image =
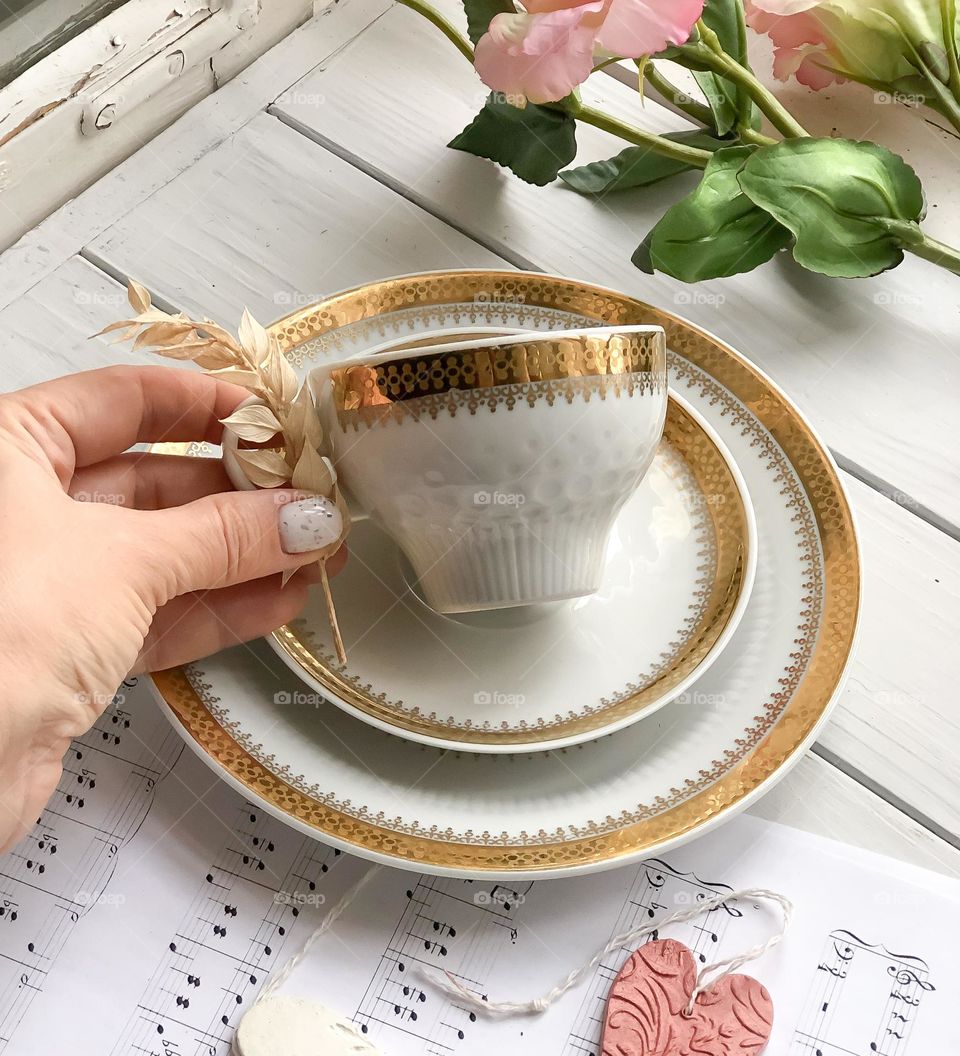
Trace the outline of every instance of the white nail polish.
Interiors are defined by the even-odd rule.
[[[340,512],[330,500],[320,496],[316,496],[285,504],[279,508],[279,533],[282,550],[287,554],[298,554],[321,549],[336,541],[341,533],[343,524]]]

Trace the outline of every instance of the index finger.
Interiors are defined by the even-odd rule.
[[[24,389],[13,396],[25,402],[29,410],[64,430],[73,448],[75,468],[90,465],[122,452],[136,444],[169,441],[205,441],[219,444],[223,429],[219,420],[228,416],[248,394],[245,390],[194,369],[159,366],[114,366],[71,375]]]

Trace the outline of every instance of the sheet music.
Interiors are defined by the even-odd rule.
[[[768,887],[792,898],[797,910],[783,946],[745,969],[768,985],[776,1011],[769,1052],[778,1056],[901,1056],[960,1051],[954,991],[960,975],[960,884],[916,868],[744,816],[688,846],[642,863],[588,877],[510,884],[432,877],[382,868],[284,985],[284,991],[314,998],[348,1016],[387,1056],[471,1056],[518,1053],[597,1054],[607,988],[631,950],[619,949],[605,957],[591,976],[542,1016],[491,1021],[437,992],[421,970],[440,966],[487,1000],[525,1000],[543,993],[622,930],[740,887]],[[235,1026],[266,981],[370,866],[311,840],[265,814],[209,771],[170,727],[144,686],[130,682],[91,732],[73,745],[60,787],[32,833],[0,862],[0,1056],[29,1056],[64,1051],[81,1056],[226,1056]],[[769,906],[739,901],[662,932],[689,945],[700,965],[720,959],[764,939],[778,924]]]

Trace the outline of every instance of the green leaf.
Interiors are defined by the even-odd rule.
[[[701,17],[703,21],[717,36],[725,52],[742,64],[747,58],[741,37],[739,0],[707,0]],[[713,115],[715,128],[719,135],[727,134],[736,122],[738,111],[738,92],[736,86],[729,81],[711,72],[694,72],[693,75],[699,86]]]
[[[899,240],[890,228],[898,223],[916,223],[924,214],[923,189],[914,171],[897,155],[873,143],[834,139],[799,138],[759,149],[747,161],[739,178],[742,189],[756,205],[766,210],[795,235],[794,257],[803,267],[832,276],[861,277],[873,275],[900,264],[903,256]]]
[[[925,41],[917,44],[917,51],[922,61],[943,84],[949,83],[950,73],[947,55],[942,45],[934,42]]]
[[[476,118],[450,142],[449,146],[493,161],[508,168],[524,181],[541,186],[553,181],[561,168],[573,160],[576,154],[575,120],[567,111],[530,103],[522,110],[500,100],[493,92]]]
[[[634,265],[646,271],[659,270],[687,282],[728,276],[750,270],[769,259],[790,240],[790,233],[742,193],[737,176],[754,149],[746,145],[719,149],[707,164],[700,184],[692,193],[669,209],[651,231],[632,258]]]
[[[731,131],[736,122],[737,114],[736,89],[730,82],[709,71],[703,72],[692,71],[692,75],[697,83],[712,114],[714,127],[719,136]]]
[[[463,6],[466,14],[468,35],[472,43],[476,45],[480,38],[487,32],[490,22],[494,16],[500,13],[515,13],[516,9],[511,0],[463,0]]]
[[[611,158],[559,172],[560,178],[575,191],[582,194],[598,194],[649,185],[693,168],[689,163],[676,160],[657,153],[649,147],[630,146]],[[716,150],[725,145],[722,141],[699,130],[692,130],[683,132],[665,134],[662,138],[710,150]]]

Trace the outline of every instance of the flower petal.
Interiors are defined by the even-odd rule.
[[[584,23],[584,18],[601,10],[602,1],[540,14],[499,14],[491,21],[488,31],[478,42],[475,53],[475,67],[483,82],[495,91],[523,97],[535,103],[560,101],[589,76],[593,66],[593,26]]]
[[[770,14],[781,16],[789,16],[802,12],[819,5],[823,0],[748,0],[748,5]]]
[[[613,54],[633,58],[655,54],[671,44],[682,44],[688,39],[694,25],[702,13],[705,0],[610,0],[608,11],[597,37],[598,44]]]

